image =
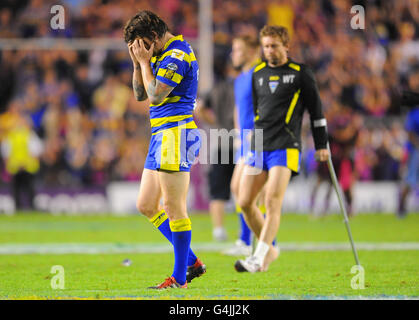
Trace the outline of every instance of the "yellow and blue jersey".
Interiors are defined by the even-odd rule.
[[[174,88],[165,100],[157,105],[150,104],[150,118],[152,135],[147,156],[144,167],[151,170],[180,171],[188,172],[199,152],[201,141],[200,135],[192,116],[196,101],[199,70],[197,60],[191,47],[180,35],[170,39],[165,45],[161,54],[151,59],[151,67],[156,79]]]
[[[184,40],[182,34],[172,38],[166,43],[161,54],[151,59],[151,66],[156,79],[174,88],[173,90],[163,102],[157,105],[150,104],[150,116],[152,135],[159,131],[177,126],[180,121],[183,124],[191,122],[187,127],[196,128],[192,115],[196,102],[198,83],[199,70],[197,61],[193,50],[189,44]]]

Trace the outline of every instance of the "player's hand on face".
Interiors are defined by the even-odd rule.
[[[315,159],[321,162],[327,161],[329,157],[329,153],[328,149],[320,149],[315,152]]]
[[[128,44],[128,48],[130,56],[131,59],[134,65],[135,66],[139,66],[139,63],[133,51],[133,46],[135,41],[133,42],[132,42]]]
[[[154,51],[154,42],[152,42],[149,49],[147,50],[145,46],[144,41],[141,39],[136,39],[133,43],[133,52],[137,60],[140,64],[145,63],[149,63]]]

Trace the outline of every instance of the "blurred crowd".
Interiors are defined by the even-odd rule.
[[[289,28],[292,38],[290,55],[294,60],[308,64],[315,71],[327,119],[332,124],[335,116],[348,111],[360,125],[353,140],[355,166],[360,180],[399,180],[405,155],[406,134],[403,129],[403,112],[398,103],[398,93],[401,88],[419,91],[419,7],[418,1],[398,0],[355,1],[365,7],[365,30],[351,29],[351,1],[345,0],[306,1],[302,0],[213,0],[215,78],[219,81],[228,65],[232,37],[241,34],[255,34],[265,23],[285,25]],[[44,50],[26,51],[0,51],[0,140],[6,141],[9,134],[18,127],[28,129],[28,136],[34,135],[42,142],[36,157],[39,164],[39,173],[44,183],[50,185],[102,185],[111,180],[139,180],[147,151],[149,138],[148,103],[136,101],[131,88],[132,67],[127,51],[102,51]],[[174,34],[183,34],[186,39],[196,40],[198,36],[198,0],[53,0],[2,0],[0,4],[0,38],[36,38],[43,37],[88,38],[94,37],[121,38],[124,24],[138,9],[149,9],[158,13],[168,24]],[[62,4],[66,9],[66,29],[52,30],[49,24],[51,5]],[[305,173],[310,174],[317,169],[311,155],[312,140],[307,127],[303,134],[306,147]],[[10,181],[11,173],[8,169],[4,154],[10,151],[3,147],[3,158],[0,170],[2,181]]]

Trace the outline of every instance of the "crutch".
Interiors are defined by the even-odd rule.
[[[330,147],[328,142],[327,147],[327,148],[329,152],[327,163],[333,185],[337,195],[340,207],[341,212],[344,218],[344,221],[349,238],[351,245],[354,257],[357,265],[360,266],[360,264],[357,252],[354,241],[352,235],[348,219],[348,217],[344,200],[342,193],[342,191],[338,182],[337,178],[332,161]]]

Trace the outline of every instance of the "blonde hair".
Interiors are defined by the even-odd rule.
[[[283,26],[271,25],[265,25],[261,30],[259,34],[260,38],[268,36],[277,37],[281,40],[282,44],[287,47],[289,45],[290,39],[289,33],[287,28]]]

